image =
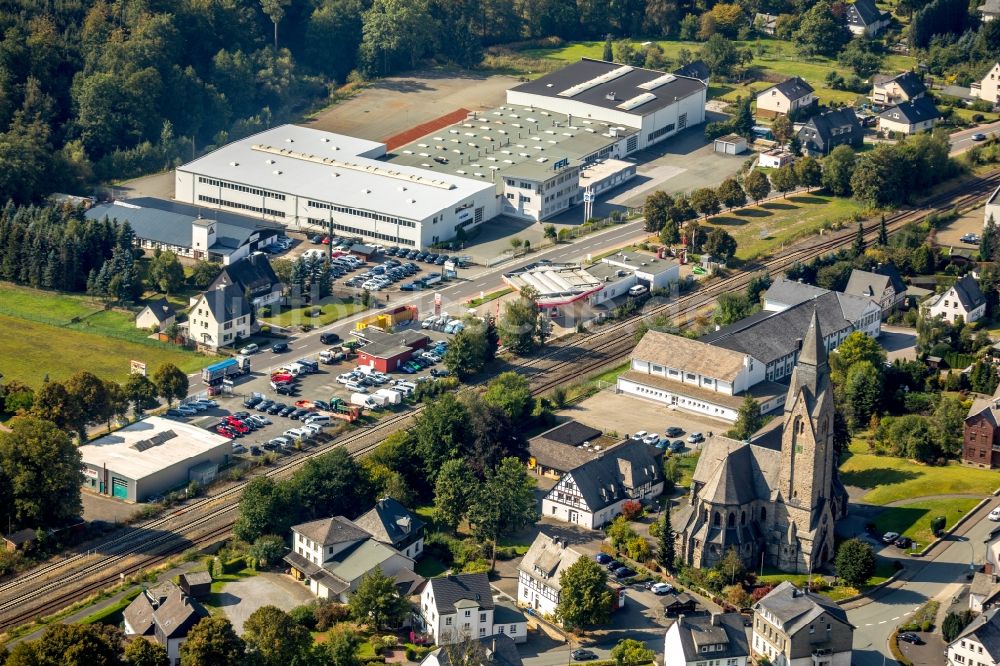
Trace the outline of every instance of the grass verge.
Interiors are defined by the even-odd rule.
[[[260,318],[263,322],[282,327],[287,327],[303,325],[324,326],[341,319],[366,309],[363,304],[351,301],[344,301],[336,297],[329,297],[319,301],[320,313],[317,317],[308,315],[316,306],[313,305],[287,309],[268,317]]]
[[[953,526],[961,517],[978,504],[980,500],[972,498],[951,498],[949,499],[919,500],[900,506],[890,507],[881,512],[875,519],[876,532],[880,534],[887,532],[896,532],[911,539],[922,548],[935,539],[929,524],[935,516],[946,516],[946,529]]]
[[[88,615],[78,621],[77,624],[91,624],[100,623],[118,627],[123,618],[123,612],[142,591],[140,587],[129,591],[118,601],[102,609]]]
[[[474,298],[469,301],[469,307],[477,307],[485,303],[493,301],[513,292],[513,288],[506,288],[487,294],[480,298]]]
[[[860,589],[845,585],[835,585],[819,592],[834,601],[845,599],[869,590],[875,586],[883,583],[895,573],[896,569],[890,561],[878,558],[875,572],[866,585]],[[771,568],[764,568],[764,576],[758,576],[758,582],[770,585],[776,585],[786,580],[799,587],[806,587],[812,578],[815,582],[817,575],[787,573]]]

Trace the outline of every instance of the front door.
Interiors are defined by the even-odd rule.
[[[578,522],[578,512],[574,510],[570,510],[568,513],[569,522],[576,523]]]

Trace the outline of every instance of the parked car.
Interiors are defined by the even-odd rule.
[[[613,572],[614,577],[619,580],[622,580],[636,576],[636,572],[632,569],[626,566],[622,566],[617,569]]]
[[[675,438],[680,436],[684,434],[684,429],[676,426],[671,426],[666,428],[665,433],[669,438]]]
[[[1000,521],[1000,507],[996,507],[990,512],[988,516],[989,520],[996,522],[996,521]]]
[[[670,444],[669,449],[671,452],[676,453],[682,451],[684,448],[684,443],[681,439],[677,439]]]
[[[674,590],[673,586],[667,583],[659,582],[654,584],[650,587],[650,591],[657,595],[664,595],[669,593]]]
[[[181,405],[176,408],[176,411],[180,413],[183,416],[193,416],[197,414],[197,410],[191,407]]]
[[[909,537],[901,536],[895,540],[894,544],[897,548],[904,549],[909,549],[913,543]]]
[[[232,447],[232,454],[242,454],[247,452],[247,449],[243,445],[238,443],[234,443]]]
[[[648,434],[648,432],[644,430],[640,430],[635,433],[631,436],[631,439],[637,441],[642,441]]]
[[[921,645],[925,643],[917,634],[910,632],[906,632],[898,634],[898,640],[916,645]]]
[[[266,410],[267,414],[274,415],[278,414],[287,407],[285,404],[276,402],[276,403],[272,405]]]
[[[258,396],[251,396],[247,398],[243,401],[243,407],[251,408],[258,404],[264,400],[263,396],[256,395]]]
[[[260,351],[259,345],[252,343],[241,348],[239,353],[243,355],[250,355],[255,354]]]
[[[430,370],[431,376],[436,378],[439,377],[446,377],[450,375],[450,372],[446,369],[442,369],[434,368]]]
[[[596,562],[602,565],[606,565],[611,562],[613,558],[609,555],[605,553],[598,553],[595,557]]]
[[[702,433],[698,432],[693,432],[688,436],[687,441],[690,443],[698,443],[703,442],[705,438]]]
[[[642,440],[645,444],[650,445],[656,445],[659,441],[659,436],[656,434],[650,434],[643,438]]]
[[[295,395],[297,389],[294,384],[280,384],[275,387],[274,391],[280,395],[286,395],[290,396]]]
[[[284,417],[288,417],[288,416],[297,409],[293,406],[286,406],[280,410],[279,415]]]
[[[622,567],[623,565],[622,563],[613,559],[605,565],[607,570],[610,572],[614,572],[617,569]]]
[[[279,342],[271,345],[271,353],[281,353],[289,351],[290,347],[289,347],[288,343],[283,342]]]
[[[219,404],[215,400],[202,398],[195,401],[205,405],[209,408],[217,408]]]
[[[236,437],[235,433],[225,426],[218,426],[215,431],[220,435],[228,439],[233,439]]]
[[[576,649],[571,654],[573,661],[584,661],[595,660],[598,658],[597,654],[589,650],[585,649]]]
[[[883,543],[887,544],[891,544],[895,542],[900,536],[897,532],[886,532],[882,538]]]

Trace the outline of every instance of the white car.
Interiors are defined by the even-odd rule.
[[[345,384],[345,388],[351,391],[364,394],[368,392],[368,388],[354,381],[350,381]]]
[[[194,409],[193,407],[189,407],[185,405],[181,405],[176,408],[176,410],[185,416],[193,416],[197,414],[198,410]]]
[[[196,402],[206,406],[208,408],[214,408],[218,407],[218,403],[214,400],[201,398],[203,399],[198,399],[192,402]]]
[[[254,343],[251,343],[241,349],[239,353],[242,355],[252,355],[257,353],[260,349],[258,345]]]
[[[996,507],[990,512],[988,516],[989,520],[994,521],[1000,521],[1000,507]]]
[[[656,445],[659,441],[659,437],[656,433],[645,436],[642,441],[646,444],[649,445]]]
[[[631,439],[637,441],[641,441],[649,434],[646,430],[641,430],[634,433],[631,437]]]
[[[667,583],[659,582],[651,586],[650,589],[654,594],[658,595],[662,595],[670,593],[674,590],[673,586]]]
[[[336,381],[341,384],[347,384],[354,381],[355,377],[352,373],[344,373],[337,376]]]

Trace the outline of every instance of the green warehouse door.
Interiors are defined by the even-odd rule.
[[[128,486],[126,481],[116,478],[112,478],[112,484],[113,496],[122,499],[127,499],[128,495]]]

